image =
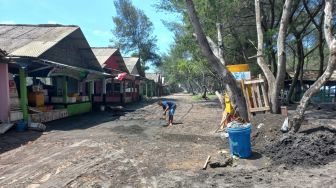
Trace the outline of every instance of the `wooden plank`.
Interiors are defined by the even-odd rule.
[[[250,113],[251,106],[250,99],[248,93],[246,86],[245,88],[244,80],[242,80],[241,83],[242,90],[245,97],[246,103],[247,105],[248,115],[249,121],[251,118],[251,111]]]
[[[211,157],[209,154],[203,166],[203,170],[205,170],[206,169],[208,164]]]
[[[263,83],[261,84],[262,94],[264,101],[266,107],[270,107],[269,106],[268,96],[266,92],[265,85],[264,84],[266,83]],[[259,75],[259,78],[261,78],[261,75]]]
[[[267,95],[266,90],[264,84],[261,85],[261,86],[263,98],[264,98],[264,102],[266,107],[269,107],[269,103],[268,94]]]
[[[281,106],[281,115],[282,115],[286,117],[288,117],[288,107],[286,106]]]
[[[270,109],[270,107],[257,107],[259,108],[254,108],[250,109],[251,112],[255,112],[264,111],[269,111]]]
[[[245,85],[250,84],[263,83],[264,83],[264,79],[258,79],[256,80],[248,80],[244,81],[244,83]]]
[[[253,108],[257,108],[258,107],[256,97],[255,91],[253,85],[255,84],[252,84],[251,91],[252,94]]]
[[[255,89],[257,92],[257,99],[259,107],[263,107],[263,104],[261,98],[260,89],[260,85],[262,84],[254,84],[255,88]]]
[[[224,129],[225,125],[225,121],[227,120],[228,114],[225,110],[223,112],[223,116],[219,127],[216,129],[215,133],[219,132],[219,131]]]

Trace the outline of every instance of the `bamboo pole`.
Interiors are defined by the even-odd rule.
[[[20,95],[21,107],[23,114],[23,119],[27,121],[28,121],[28,103],[27,94],[26,77],[26,73],[23,67],[19,69],[20,87]]]

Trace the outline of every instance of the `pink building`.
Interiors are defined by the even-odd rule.
[[[9,82],[8,65],[3,58],[6,56],[5,52],[0,49],[0,121],[3,122],[8,122],[10,117],[10,103],[9,86]]]
[[[140,58],[136,57],[124,57],[124,60],[127,68],[130,73],[134,78],[134,80],[132,83],[132,92],[131,90],[132,96],[132,101],[139,101],[140,97],[140,91],[142,90],[141,86],[142,86],[144,82],[143,79],[145,78],[145,74],[141,64]]]
[[[106,47],[95,47],[91,49],[94,53],[102,68],[107,72],[114,76],[106,77],[105,76],[104,80],[95,82],[95,90],[94,101],[96,104],[105,103],[127,103],[132,101],[132,95],[128,93],[128,88],[129,84],[133,82],[133,77],[128,74],[130,73],[126,67],[124,60],[121,55],[119,49],[112,48]],[[117,75],[122,73],[127,73],[127,75],[121,80],[116,79]]]

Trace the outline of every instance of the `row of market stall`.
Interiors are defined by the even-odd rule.
[[[90,47],[81,29],[77,26],[51,25],[12,25],[0,24],[0,48],[1,52],[0,69],[0,122],[14,122],[22,119],[34,122],[46,122],[91,111],[95,106],[110,105],[118,105],[138,101],[142,98],[162,95],[162,79],[160,74],[154,74],[155,79],[148,79],[141,66],[141,59],[134,57],[126,58],[121,55],[120,50],[108,47],[94,48]]]

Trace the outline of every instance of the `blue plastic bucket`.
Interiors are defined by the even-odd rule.
[[[251,125],[250,123],[248,127],[236,128],[230,128],[226,129],[228,130],[229,137],[230,151],[231,155],[235,155],[240,157],[241,158],[246,158],[250,157],[252,153],[251,146],[250,133],[251,135]]]
[[[16,131],[19,132],[24,132],[27,128],[26,122],[22,120],[23,121],[18,121],[16,124]]]

